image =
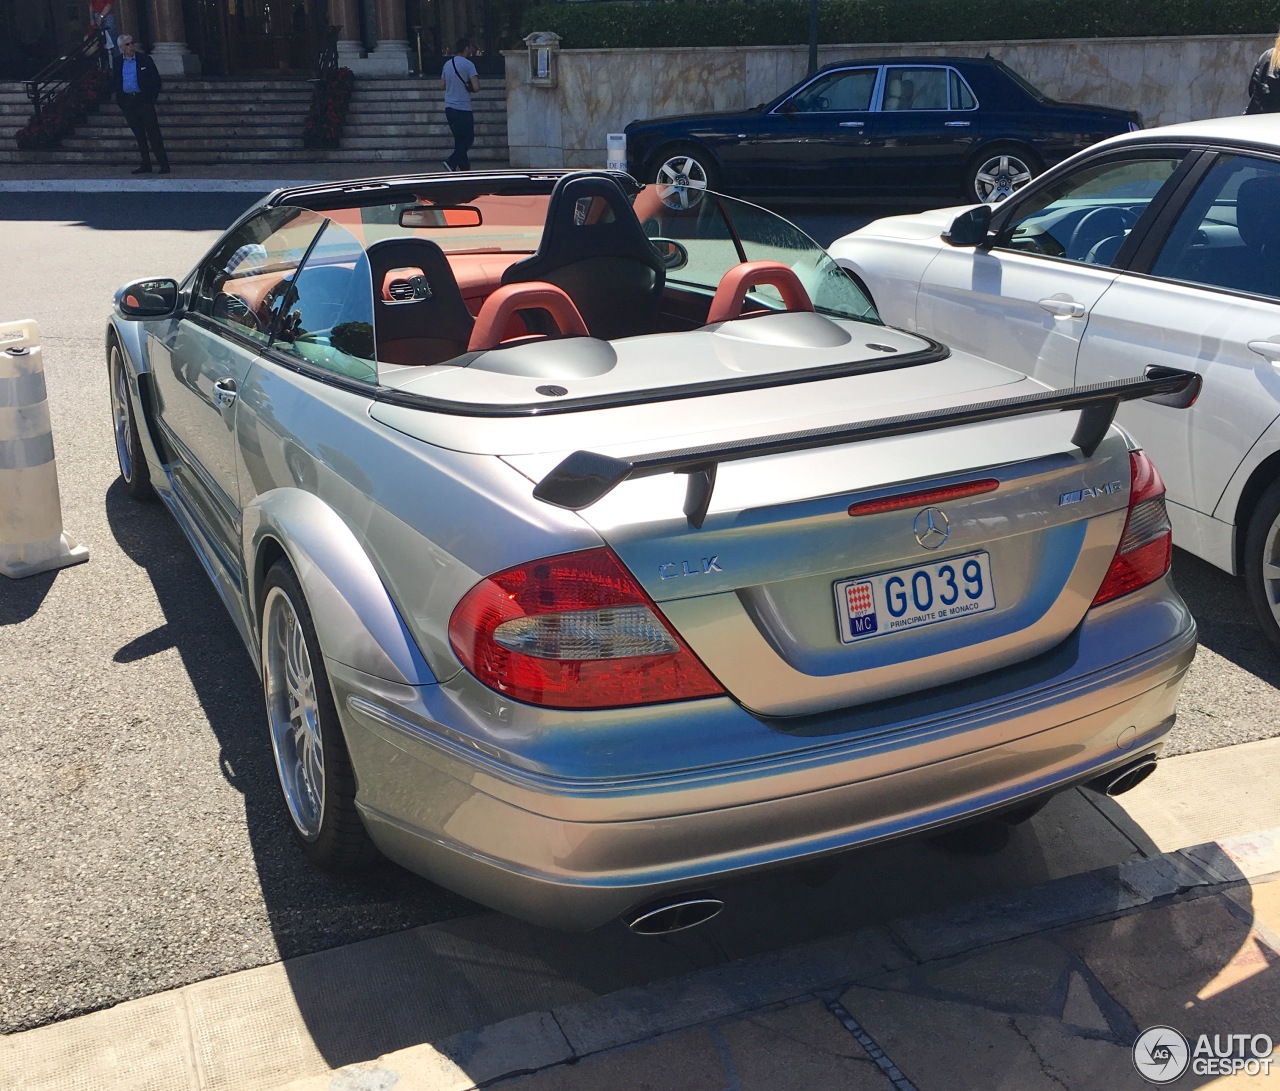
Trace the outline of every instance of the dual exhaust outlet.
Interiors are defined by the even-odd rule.
[[[624,921],[632,932],[642,935],[665,935],[689,929],[710,921],[724,908],[724,902],[718,898],[702,894],[687,894],[650,903],[624,917]],[[1089,786],[1108,796],[1117,796],[1134,788],[1154,772],[1157,762],[1153,755],[1147,754],[1092,781]]]
[[[1157,760],[1153,755],[1148,754],[1124,766],[1090,782],[1090,787],[1110,797],[1118,796],[1132,789],[1146,779],[1155,771]]]

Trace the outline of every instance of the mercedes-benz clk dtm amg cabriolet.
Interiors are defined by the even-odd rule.
[[[387,178],[279,189],[247,212],[182,281],[156,277],[121,288],[105,339],[117,448],[126,490],[164,501],[191,540],[260,670],[282,793],[302,848],[320,866],[345,869],[380,853],[484,904],[539,923],[584,930],[622,916],[643,932],[683,927],[712,915],[728,882],[775,865],[816,863],[853,847],[980,820],[1024,818],[1053,793],[1086,781],[1120,791],[1151,771],[1195,647],[1195,624],[1168,580],[1171,545],[1160,474],[1112,419],[1119,401],[1146,397],[1188,405],[1197,377],[1165,368],[1106,384],[1055,391],[1001,365],[883,325],[851,279],[805,234],[771,212],[714,194],[640,185],[620,171],[555,171]]]

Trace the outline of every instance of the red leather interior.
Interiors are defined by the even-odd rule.
[[[740,317],[747,293],[753,288],[763,285],[769,285],[777,289],[787,311],[813,311],[814,307],[802,283],[791,268],[777,261],[764,260],[742,263],[729,269],[721,278],[708,313],[707,325]]]
[[[507,337],[509,326],[520,310],[542,310],[548,314],[562,336],[589,336],[585,322],[571,299],[562,289],[545,282],[531,281],[500,287],[489,296],[480,310],[468,346],[468,351],[479,351],[498,347]]]

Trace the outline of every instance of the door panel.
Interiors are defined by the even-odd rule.
[[[769,127],[760,134],[755,150],[760,165],[760,184],[802,189],[808,192],[873,192],[864,187],[878,185],[876,178],[869,178],[864,166],[875,141],[865,133],[882,72],[878,66],[864,66],[822,73],[800,88],[766,118]]]
[[[1280,239],[1280,161],[1259,156],[1222,155],[1214,162],[1171,225],[1166,239],[1150,265],[1151,276],[1121,276],[1096,306],[1080,354],[1078,381],[1091,382],[1132,372],[1137,361],[1194,369],[1205,377],[1202,392],[1192,409],[1182,412],[1144,403],[1126,404],[1119,417],[1151,451],[1173,501],[1207,516],[1214,511],[1237,466],[1280,413],[1280,274],[1276,269],[1275,248]]]
[[[1072,386],[1078,350],[1092,308],[1116,277],[1115,271],[999,250],[984,253],[944,247],[928,268],[917,299],[917,329],[949,344],[1030,374],[1053,387]]]
[[[918,330],[1026,372],[1053,386],[1062,387],[1075,383],[1076,358],[1094,307],[1119,274],[1110,264],[1181,164],[1181,156],[1163,154],[1109,158],[1084,165],[1072,173],[1011,200],[1006,214],[997,214],[997,246],[987,251],[943,246],[925,273],[917,302]]]
[[[239,497],[234,441],[236,405],[245,376],[267,342],[277,303],[284,299],[292,277],[325,219],[314,213],[293,207],[264,209],[230,231],[197,270],[190,285],[185,314],[166,332],[159,352],[152,352],[160,422],[178,455],[173,484],[204,519],[208,529],[233,556],[238,547]]]
[[[877,174],[876,187],[892,192],[906,187],[944,192],[955,190],[960,185],[968,156],[980,133],[973,123],[978,115],[971,107],[974,98],[968,94],[954,107],[950,104],[951,83],[959,83],[958,76],[949,80],[949,69],[942,67],[902,67],[887,67],[880,109],[869,120],[863,131],[868,144],[867,169]]]

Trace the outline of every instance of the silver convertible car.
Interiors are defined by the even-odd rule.
[[[278,190],[247,212],[182,281],[153,277],[120,289],[105,344],[123,484],[138,500],[158,495],[183,527],[259,667],[283,797],[303,850],[321,867],[350,868],[380,853],[443,885],[512,915],[577,930],[622,918],[646,933],[692,925],[715,914],[730,881],[767,867],[817,862],[852,847],[966,823],[1022,820],[1052,794],[1084,781],[1119,792],[1151,772],[1195,648],[1195,625],[1167,578],[1171,546],[1160,475],[1112,418],[1126,398],[1188,405],[1200,380],[1171,369],[1055,392],[1017,372],[882,324],[852,281],[799,229],[761,208],[715,195],[641,186],[622,172],[491,172],[377,179]]]

